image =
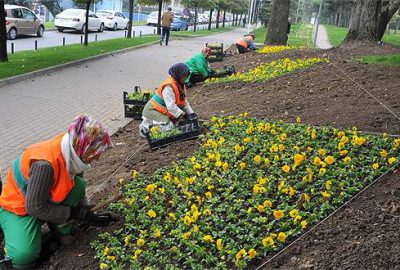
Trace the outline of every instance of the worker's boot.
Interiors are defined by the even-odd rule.
[[[90,224],[96,226],[107,226],[111,224],[111,223],[119,220],[119,216],[114,213],[110,211],[98,211],[93,214],[90,219]]]

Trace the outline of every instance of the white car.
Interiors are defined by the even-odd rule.
[[[62,12],[56,16],[54,22],[55,26],[60,33],[67,29],[80,31],[81,33],[85,33],[85,25],[86,17],[85,19],[86,11],[83,9],[67,9]],[[89,11],[89,15],[88,22],[89,20],[88,30],[94,31],[103,32],[105,26],[102,20],[93,12]]]
[[[151,12],[147,18],[146,23],[149,26],[157,26],[158,22],[158,11],[153,11],[155,12]]]
[[[115,31],[119,29],[127,29],[128,27],[129,19],[127,18],[120,12],[109,10],[100,10],[96,12],[96,15],[103,21],[105,28],[111,29]]]

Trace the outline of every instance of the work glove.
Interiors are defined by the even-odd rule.
[[[187,119],[189,122],[198,120],[198,117],[196,113],[192,113],[192,114],[187,115]]]
[[[70,219],[73,219],[77,221],[81,221],[90,220],[94,213],[90,209],[88,206],[78,206],[76,207],[71,207],[71,210]]]

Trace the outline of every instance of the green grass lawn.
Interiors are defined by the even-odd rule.
[[[288,45],[299,47],[312,47],[312,27],[311,25],[303,24],[293,24],[291,27],[291,32],[289,36],[288,43]],[[265,39],[267,31],[267,28],[263,27],[253,31],[253,32],[256,36],[256,43],[263,43]]]
[[[330,25],[324,25],[325,28],[327,32],[329,41],[331,45],[335,47],[340,45],[343,41],[347,35],[348,29],[343,27],[338,27]],[[390,34],[385,34],[383,38],[384,42],[400,46],[400,32],[396,34],[394,34],[392,30]]]
[[[54,22],[55,21],[49,21],[44,23],[45,29],[46,30],[50,30],[55,29]]]
[[[144,36],[140,38],[135,38],[129,39],[123,38],[89,43],[89,46],[85,48],[82,44],[77,44],[58,47],[53,47],[41,49],[37,51],[24,51],[9,55],[9,62],[0,63],[0,79],[2,79],[30,72],[53,66],[58,65],[77,60],[118,50],[133,47],[144,44],[153,42],[159,40],[159,36],[152,35],[150,36]]]
[[[393,55],[372,56],[365,56],[359,59],[356,59],[364,63],[372,64],[391,65],[400,65],[400,54],[395,54]]]

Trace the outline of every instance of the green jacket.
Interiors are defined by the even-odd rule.
[[[188,65],[190,72],[189,79],[191,75],[197,73],[197,74],[201,74],[203,77],[207,77],[209,74],[209,70],[208,63],[203,53],[202,52],[198,54],[189,59],[186,63]]]

